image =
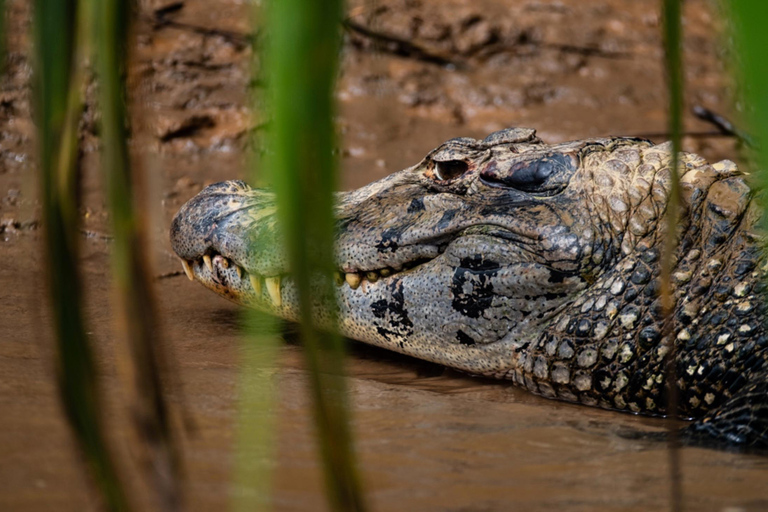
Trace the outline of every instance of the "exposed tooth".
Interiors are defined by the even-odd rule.
[[[235,266],[236,272],[239,278],[242,279],[243,275],[243,270],[240,266],[236,265]]]
[[[360,286],[361,281],[361,277],[359,274],[355,273],[348,273],[345,275],[345,279],[351,288],[356,289]]]
[[[392,269],[388,268],[384,268],[380,270],[379,273],[381,277],[387,277],[391,275],[392,273]]]
[[[249,273],[249,279],[252,286],[258,298],[260,298],[262,294],[262,283],[260,278],[256,274]]]
[[[342,273],[338,272],[334,272],[334,280],[337,286],[341,286],[344,284],[345,280]]]
[[[373,283],[379,280],[379,276],[380,275],[375,272],[371,271],[366,273],[366,278],[369,282]]]
[[[185,273],[191,282],[192,281],[194,280],[194,273],[190,265],[187,260],[181,258],[182,265]]]
[[[203,257],[204,262],[206,267],[207,267],[210,272],[213,272],[213,268],[212,261],[210,255],[205,254]]]
[[[281,279],[278,275],[278,277],[273,277],[265,278],[266,288],[272,302],[275,306],[280,307],[282,303],[280,289]]]
[[[220,264],[222,268],[227,269],[229,266],[229,262],[227,258],[223,258],[223,256],[220,260]]]

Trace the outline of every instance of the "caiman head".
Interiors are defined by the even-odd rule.
[[[554,144],[542,144],[533,130],[516,128],[497,132],[482,140],[457,138],[440,145],[416,165],[357,190],[337,195],[338,330],[345,336],[477,374],[498,375],[515,365],[515,348],[537,339],[605,271],[635,249],[635,245],[656,246],[663,237],[662,223],[669,187],[669,147],[635,139],[597,139]],[[277,232],[276,208],[272,194],[235,180],[209,186],[180,209],[171,226],[172,247],[182,260],[188,276],[228,299],[291,319],[298,318],[296,293]],[[684,206],[691,197],[692,172],[683,174]],[[684,164],[683,170],[695,168],[704,161]]]

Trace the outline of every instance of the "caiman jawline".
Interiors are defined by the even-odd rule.
[[[288,273],[271,276],[265,276],[250,272],[231,258],[209,249],[205,254],[198,258],[190,260],[180,258],[184,272],[191,282],[197,277],[202,282],[209,280],[223,286],[235,278],[244,283],[247,279],[258,300],[268,298],[273,305],[279,308],[282,304],[281,284]],[[422,257],[414,260],[405,262],[397,268],[389,267],[367,270],[358,270],[351,272],[337,270],[334,274],[334,281],[338,287],[348,285],[351,289],[356,290],[365,282],[374,283],[380,280],[386,280],[394,276],[413,271],[422,265],[436,258],[432,257]],[[438,248],[440,255],[444,248]],[[222,279],[225,274],[227,279]]]

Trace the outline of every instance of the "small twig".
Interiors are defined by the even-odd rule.
[[[183,7],[183,2],[175,2],[154,11],[154,17],[148,20],[157,28],[168,27],[190,31],[207,36],[216,36],[221,37],[240,47],[244,47],[252,44],[255,39],[255,34],[241,33],[224,29],[207,27],[176,21],[168,18],[169,15],[179,12]]]
[[[183,271],[172,271],[170,272],[169,272],[158,275],[155,276],[155,280],[159,280],[177,277],[185,274],[184,273]]]
[[[412,58],[439,65],[459,67],[464,64],[457,60],[437,54],[411,41],[389,34],[382,33],[355,22],[348,18],[342,22],[346,29],[357,34],[382,43],[381,51],[388,52],[397,55]],[[597,47],[587,47],[567,44],[540,42],[529,42],[517,45],[508,45],[502,44],[493,46],[490,51],[495,54],[504,51],[516,51],[521,47],[527,46],[542,49],[550,49],[565,53],[573,53],[587,56],[614,59],[630,58],[633,54],[621,52],[609,52]]]
[[[735,127],[736,126],[723,116],[718,114],[711,110],[700,105],[694,105],[691,112],[698,118],[715,126],[722,135],[737,137],[750,147],[754,147],[754,142],[751,136]]]
[[[684,137],[697,138],[724,137],[731,137],[732,135],[724,133],[720,131],[691,131],[687,132],[684,132],[680,135]],[[669,132],[650,132],[646,133],[639,133],[628,136],[632,137],[646,139],[670,139],[673,135]]]
[[[378,42],[383,43],[379,50],[400,56],[407,57],[442,66],[452,66],[457,68],[463,65],[459,62],[451,59],[434,53],[412,42],[390,34],[381,33],[364,26],[349,19],[347,19],[342,22],[343,27],[350,31]]]

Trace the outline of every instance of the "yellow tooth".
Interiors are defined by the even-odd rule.
[[[243,270],[240,266],[236,265],[235,266],[236,272],[239,278],[242,279],[243,275]]]
[[[352,289],[356,289],[360,286],[361,280],[361,278],[359,274],[355,273],[348,273],[344,276],[346,281]]]
[[[213,273],[213,266],[212,264],[211,257],[207,254],[203,256],[203,258],[205,265],[211,273],[212,271]]]
[[[249,273],[249,279],[252,286],[254,290],[256,295],[260,298],[262,294],[262,283],[260,278],[256,274]]]
[[[366,273],[366,278],[369,282],[373,283],[379,280],[379,276],[380,275],[375,272],[371,271]]]
[[[282,303],[280,290],[281,278],[279,277],[275,277],[265,278],[265,282],[268,294],[272,302],[275,306],[280,307]]]
[[[389,268],[384,268],[380,270],[379,273],[381,277],[387,277],[391,275],[392,274],[392,270]]]
[[[194,280],[194,273],[188,261],[182,258],[181,260],[184,271],[189,280],[192,281]]]
[[[226,269],[229,267],[229,263],[228,259],[224,258],[221,258],[220,260],[220,264],[222,268]]]

